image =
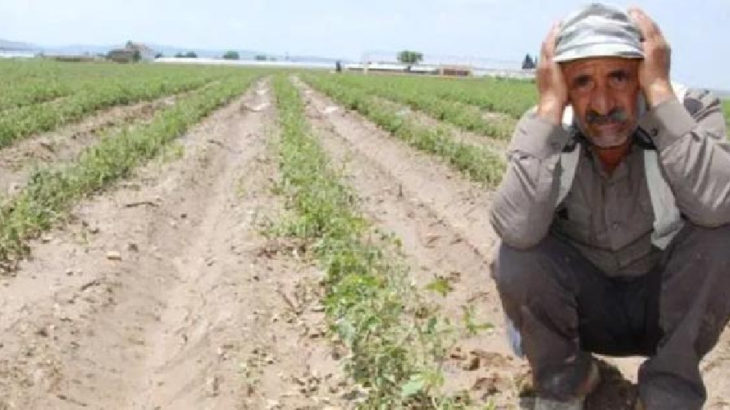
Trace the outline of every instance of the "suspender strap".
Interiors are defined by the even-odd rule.
[[[653,229],[651,240],[654,245],[661,249],[664,250],[674,237],[684,225],[671,188],[661,174],[659,159],[656,151],[650,150],[644,150],[644,164],[647,183],[654,215]]]
[[[581,147],[579,146],[575,146],[572,152],[565,152],[561,153],[560,158],[561,171],[560,178],[560,183],[558,197],[556,204],[556,206],[562,203],[569,192],[572,186],[578,163],[580,159]]]

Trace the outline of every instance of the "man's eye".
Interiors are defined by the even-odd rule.
[[[589,88],[591,86],[592,82],[591,78],[587,76],[581,76],[576,78],[573,82],[573,86],[576,88],[581,89]]]
[[[620,71],[622,72],[616,72],[611,74],[610,79],[614,86],[619,86],[623,85],[628,81],[628,77],[627,73]]]

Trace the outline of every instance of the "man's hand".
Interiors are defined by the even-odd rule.
[[[654,107],[674,97],[674,94],[669,76],[671,51],[670,47],[655,22],[644,12],[638,8],[630,8],[629,14],[637,24],[642,34],[645,59],[640,63],[639,72],[639,81],[645,96],[650,106]]]
[[[553,61],[556,43],[556,37],[560,28],[559,24],[555,23],[542,44],[541,53],[537,69],[537,83],[539,94],[539,99],[537,115],[551,122],[556,125],[560,125],[565,107],[567,105],[568,97],[567,87],[559,64]]]

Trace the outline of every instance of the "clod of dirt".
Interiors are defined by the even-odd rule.
[[[510,381],[505,377],[495,373],[493,373],[485,377],[479,377],[472,386],[470,390],[482,393],[483,397],[489,396],[501,392],[509,391],[512,387]]]
[[[106,258],[109,260],[117,261],[121,261],[122,259],[120,252],[116,251],[108,251],[106,255]]]
[[[206,385],[208,394],[210,397],[214,397],[218,395],[220,386],[221,378],[218,376],[210,376],[206,381]]]
[[[465,360],[466,356],[462,351],[460,347],[456,347],[449,355],[450,358],[456,360]]]
[[[38,144],[49,151],[54,152],[55,150],[52,143],[49,141],[44,139],[39,141]]]
[[[271,258],[279,254],[303,254],[306,250],[306,244],[303,240],[295,238],[278,238],[270,240],[262,247],[258,250],[258,256],[265,256]]]
[[[467,362],[466,362],[462,365],[462,369],[465,370],[469,371],[473,371],[478,369],[480,365],[480,361],[478,356],[474,356],[472,355]]]
[[[479,358],[482,366],[490,368],[501,367],[501,368],[508,367],[512,358],[496,352],[490,352],[480,349],[475,349],[470,352],[471,356],[472,355]]]

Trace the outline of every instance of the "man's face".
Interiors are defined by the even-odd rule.
[[[595,145],[603,149],[623,145],[634,131],[638,122],[638,111],[637,98],[639,94],[638,71],[639,60],[613,57],[598,57],[572,61],[561,64],[569,95],[569,99],[581,129],[587,138]]]

